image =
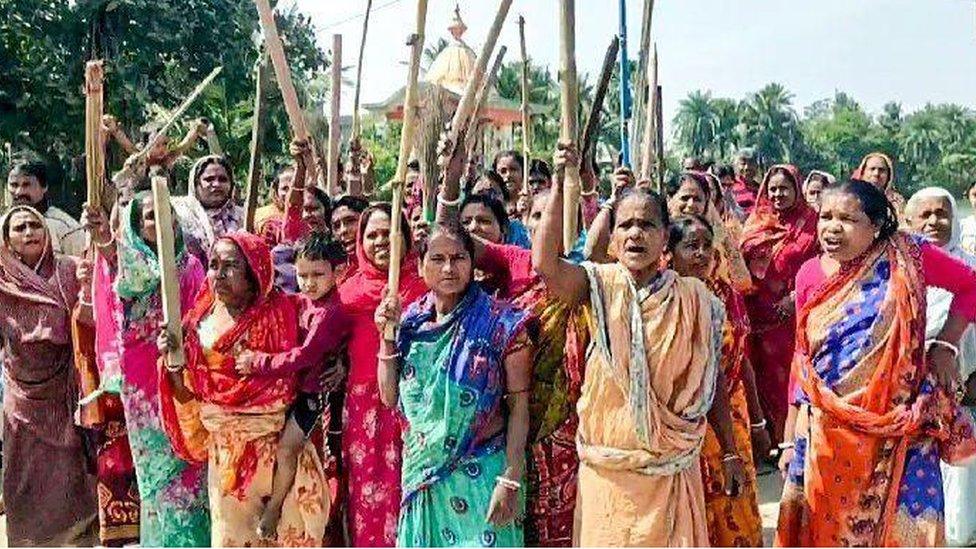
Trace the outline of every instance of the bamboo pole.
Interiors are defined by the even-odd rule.
[[[476,107],[472,119],[472,124],[478,127],[481,123],[482,113],[484,112],[491,89],[495,84],[502,62],[507,51],[507,47],[503,45],[499,49],[491,68],[483,80],[476,97],[475,102]],[[468,145],[468,150],[472,150],[476,143],[472,136],[477,134],[477,132],[471,132],[467,135]],[[482,146],[485,141],[482,135]]]
[[[627,43],[626,0],[619,0],[619,47],[620,59],[619,64],[620,68],[619,83],[620,105],[620,127],[621,161],[623,167],[631,168],[630,125],[630,121],[632,114],[632,101],[630,89],[630,74]]]
[[[662,85],[656,86],[655,101],[656,120],[655,122],[656,136],[656,185],[658,193],[662,192],[664,187],[665,161],[664,149],[663,112]]]
[[[561,118],[560,141],[576,143],[578,138],[578,86],[575,53],[575,0],[560,0],[560,10]],[[578,217],[580,194],[580,183],[579,166],[566,166],[564,175],[563,246],[564,253],[568,253],[574,246],[578,235]]]
[[[252,233],[256,232],[255,221],[255,215],[262,178],[261,158],[263,149],[264,133],[264,126],[267,107],[266,94],[270,84],[271,75],[267,51],[263,51],[255,68],[255,88],[254,111],[252,118],[252,132],[251,136],[247,186],[245,204],[245,230]]]
[[[170,337],[170,347],[167,357],[167,365],[171,367],[185,366],[181,322],[179,276],[176,265],[175,242],[172,213],[166,176],[152,176],[151,183],[155,212],[156,243],[160,266],[160,294],[162,298],[163,313],[166,329]]]
[[[485,72],[511,4],[513,0],[501,0],[493,22],[479,55],[474,70],[467,83],[457,108],[452,119],[448,135],[451,145],[455,150],[463,144],[458,143],[460,137],[468,132],[475,107],[475,96],[485,76]],[[444,198],[449,201],[456,200],[461,193],[456,182],[446,182],[442,191]]]
[[[341,120],[340,116],[341,98],[342,34],[333,34],[331,78],[331,118],[329,127],[328,168],[328,196],[337,196],[339,192],[339,184],[341,177],[339,168],[340,160]]]
[[[222,70],[222,67],[216,67],[205,79],[198,84],[190,94],[176,110],[171,113],[169,117],[160,129],[150,138],[149,142],[137,155],[144,157],[148,155],[150,151],[155,148],[168,131],[205,89],[209,86]]]
[[[647,68],[647,80],[649,84],[650,98],[647,102],[644,114],[645,119],[642,143],[641,168],[639,176],[642,179],[650,180],[654,173],[656,150],[656,123],[657,113],[655,100],[658,86],[657,59],[656,45],[652,57]]]
[[[605,55],[600,76],[594,95],[593,104],[588,116],[581,141],[580,156],[581,162],[586,162],[595,152],[596,140],[599,129],[603,106],[612,75],[620,41],[615,35]]]
[[[86,163],[87,201],[90,207],[104,209],[102,202],[105,179],[105,146],[104,135],[101,128],[104,111],[104,66],[101,60],[87,62],[85,69],[86,123]]]
[[[528,193],[529,186],[528,182],[530,169],[530,130],[531,118],[529,110],[529,60],[527,55],[527,51],[525,37],[525,20],[523,16],[519,16],[518,22],[520,39],[521,67],[521,113],[522,135],[523,177],[520,193]]]
[[[359,140],[361,132],[359,108],[362,79],[362,69],[369,21],[371,12],[372,0],[367,0],[367,4],[363,26],[358,58],[355,93],[354,96],[351,141],[357,148],[359,145]]]
[[[641,163],[636,172],[643,173],[647,169],[644,165],[643,151],[648,147],[645,139],[649,137],[645,113],[654,91],[648,86],[648,75],[651,49],[652,27],[654,4],[654,0],[643,0],[643,8],[639,56],[639,61],[635,83],[636,94],[634,110],[638,115],[633,121],[632,130],[635,134],[643,136],[641,140],[632,140],[633,157],[636,161]]]
[[[415,33],[410,36],[408,43],[411,49],[410,63],[404,105],[404,115],[397,169],[393,182],[391,227],[390,236],[390,256],[387,288],[395,292],[399,287],[402,246],[402,238],[401,217],[404,185],[411,147],[413,143],[416,123],[417,97],[417,82],[424,41],[427,9],[427,0],[418,0],[417,5]],[[395,340],[396,328],[392,324],[384,335],[386,340]]]

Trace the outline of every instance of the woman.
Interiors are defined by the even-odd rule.
[[[343,443],[344,484],[348,487],[347,512],[348,528],[351,546],[391,546],[395,544],[400,501],[402,439],[400,421],[396,412],[385,407],[380,400],[377,379],[377,355],[380,348],[380,335],[375,326],[374,314],[383,297],[387,283],[390,260],[390,239],[391,209],[389,203],[369,207],[360,218],[356,249],[357,271],[339,287],[340,299],[351,323],[348,354],[350,363],[346,386]],[[400,302],[409,305],[426,292],[423,280],[419,277],[416,257],[409,253],[411,241],[407,223],[404,219],[401,226],[404,230],[401,249],[406,253],[401,264],[399,291]]]
[[[820,197],[824,188],[833,184],[837,181],[832,175],[826,172],[816,170],[812,170],[807,176],[803,184],[803,195],[808,204],[815,209],[819,211],[820,203]]]
[[[976,455],[972,418],[955,402],[958,372],[955,362],[959,337],[976,315],[976,273],[929,242],[899,233],[896,213],[881,191],[868,182],[852,181],[825,191],[817,231],[824,254],[806,262],[797,276],[797,329],[796,368],[800,390],[796,398],[801,403],[791,435],[794,446],[782,502],[776,543],[782,546],[936,546],[944,544],[944,505],[938,460],[957,463]],[[926,340],[925,291],[928,286],[937,286],[954,294],[945,322],[936,337]]]
[[[961,240],[960,244],[963,249],[969,253],[976,254],[976,180],[966,189],[966,198],[974,212],[960,221],[961,227]]]
[[[421,252],[421,273],[431,292],[410,307],[404,315],[398,343],[386,340],[381,344],[378,369],[381,399],[387,407],[400,407],[408,425],[404,433],[402,500],[397,539],[398,546],[417,547],[444,546],[487,546],[522,547],[523,537],[521,525],[524,509],[525,448],[528,431],[532,349],[525,329],[526,315],[509,305],[494,300],[472,280],[474,243],[463,230],[436,225]],[[382,334],[399,320],[399,304],[395,295],[382,303],[376,313],[377,330]]]
[[[247,352],[277,353],[295,348],[300,342],[297,301],[272,287],[273,271],[271,253],[260,237],[238,231],[217,240],[211,252],[206,284],[183,319],[185,368],[170,364],[164,357],[160,371],[160,395],[164,427],[178,456],[193,463],[207,462],[213,546],[252,546],[276,543],[282,546],[315,546],[321,544],[330,505],[321,463],[312,443],[304,446],[293,487],[284,503],[275,540],[263,538],[257,532],[258,520],[271,493],[279,435],[285,423],[286,411],[295,398],[298,374],[280,375],[273,371],[256,375],[240,374],[235,366],[235,357]],[[165,329],[157,341],[162,354],[167,356],[172,340]]]
[[[516,214],[509,218],[508,205],[512,203],[510,192],[501,176],[493,171],[487,171],[465,192],[466,196],[483,196],[491,198],[502,204],[502,210],[505,219],[499,222],[505,243],[519,246],[528,249],[532,245],[524,224]]]
[[[244,227],[245,215],[244,209],[236,203],[236,195],[233,177],[233,169],[226,157],[219,155],[209,155],[198,159],[191,169],[189,178],[187,196],[175,198],[173,202],[174,212],[179,218],[190,251],[204,264],[207,260],[207,254],[216,239]]]
[[[803,263],[818,253],[816,233],[817,213],[803,198],[800,186],[802,182],[798,168],[791,165],[777,165],[769,169],[761,185],[756,206],[745,225],[742,246],[742,255],[752,276],[753,290],[745,296],[752,327],[749,355],[755,370],[759,395],[768,420],[773,441],[778,443],[782,440],[788,409],[788,389],[791,359],[793,354],[795,315],[792,293],[796,274]]]
[[[706,434],[701,457],[710,545],[718,547],[741,546],[762,546],[762,525],[758,507],[756,473],[754,463],[752,437],[758,438],[757,457],[769,448],[769,438],[764,429],[765,423],[756,392],[754,376],[746,354],[749,321],[741,295],[733,289],[729,283],[714,275],[713,266],[717,252],[713,245],[714,236],[710,223],[700,216],[682,216],[672,220],[668,245],[671,266],[679,275],[694,277],[703,281],[722,302],[727,313],[723,331],[721,366],[727,382],[737,455],[743,460],[748,480],[736,496],[728,496],[723,492],[724,480],[721,464],[722,449],[714,429],[709,428]]]
[[[76,277],[76,262],[68,256],[54,256],[51,237],[42,215],[29,206],[13,206],[1,220],[2,240],[0,247],[0,313],[3,366],[5,380],[3,426],[3,492],[6,505],[6,531],[8,544],[12,546],[53,546],[68,545],[91,546],[98,542],[97,528],[96,480],[92,473],[92,456],[87,455],[82,433],[74,424],[73,417],[78,398],[72,359],[70,319],[73,308],[78,305],[85,309],[83,318],[91,319],[90,307],[78,304],[79,281]]]
[[[886,154],[879,152],[874,152],[865,156],[856,170],[852,173],[852,179],[862,180],[873,184],[885,194],[890,203],[894,206],[901,217],[905,204],[905,198],[897,190],[895,186],[895,170],[893,160]]]
[[[972,268],[976,268],[976,257],[964,251],[960,245],[960,227],[955,200],[949,192],[939,187],[929,187],[916,192],[907,202],[905,212],[909,226],[913,232],[920,234],[947,253]],[[976,544],[976,514],[972,502],[976,489],[976,465],[960,466],[941,464],[945,502],[946,539],[950,546],[971,546]],[[975,404],[976,376],[976,327],[970,325],[965,330],[959,344],[960,353],[958,360],[961,377],[966,389],[966,395],[962,402],[970,415],[976,414]],[[929,287],[926,293],[926,339],[935,338],[944,326],[949,313],[953,295],[941,288]]]
[[[577,444],[580,460],[576,537],[579,545],[626,546],[708,545],[705,510],[698,454],[706,429],[706,414],[713,418],[726,455],[722,459],[729,495],[746,483],[743,463],[734,450],[724,377],[718,367],[723,317],[722,306],[700,281],[678,277],[673,271],[660,272],[660,260],[666,244],[667,211],[663,201],[653,192],[641,189],[629,191],[610,207],[613,218],[612,244],[619,250],[618,261],[603,265],[588,263],[579,266],[558,258],[563,202],[561,181],[554,184],[545,216],[533,239],[533,263],[554,296],[570,305],[589,304],[588,323],[595,343],[590,347],[582,393],[577,406],[579,421]],[[578,161],[572,146],[562,142],[556,156],[557,172]]]
[[[206,466],[200,463],[189,463],[177,456],[166,435],[161,412],[158,367],[159,354],[155,341],[163,316],[159,287],[160,267],[156,247],[155,210],[152,194],[143,191],[123,209],[116,262],[117,266],[114,288],[120,302],[121,374],[121,395],[126,417],[141,502],[140,519],[140,543],[144,546],[207,546],[210,540],[210,518],[206,488]],[[203,267],[186,249],[178,226],[176,232],[177,269],[180,274],[180,310],[189,310],[205,278]]]

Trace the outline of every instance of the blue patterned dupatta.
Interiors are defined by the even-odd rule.
[[[506,391],[504,359],[516,337],[522,334],[528,315],[510,305],[494,300],[476,284],[472,284],[454,311],[437,323],[433,295],[428,294],[408,309],[401,324],[399,347],[403,359],[400,376],[400,407],[408,425],[404,433],[402,476],[403,497],[397,545],[408,546],[483,545],[515,545],[522,542],[521,527],[514,524],[499,529],[485,523],[485,518],[497,475],[502,474],[506,466],[503,398]]]

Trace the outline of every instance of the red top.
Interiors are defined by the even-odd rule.
[[[537,282],[539,278],[532,265],[532,251],[513,245],[486,243],[484,252],[478,263],[477,267],[488,274],[489,280],[487,291],[497,292],[497,297],[501,299],[509,299],[521,294]]]

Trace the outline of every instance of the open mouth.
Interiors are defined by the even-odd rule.
[[[646,247],[641,245],[635,244],[630,244],[625,246],[624,251],[630,254],[642,254],[646,253],[647,249]]]
[[[842,239],[834,237],[824,237],[822,242],[823,246],[826,251],[835,251],[842,247],[843,243]]]

